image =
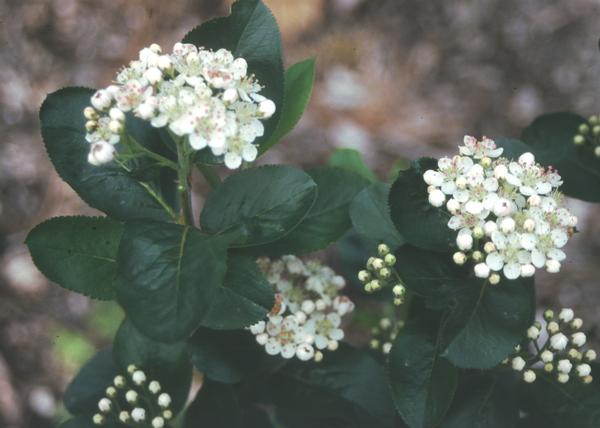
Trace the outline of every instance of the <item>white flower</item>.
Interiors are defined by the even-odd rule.
[[[549,350],[545,350],[541,353],[540,357],[543,362],[546,363],[552,362],[554,358],[554,354],[550,351]]]
[[[570,360],[566,359],[561,359],[563,360],[559,360],[557,366],[557,370],[562,373],[569,374],[572,368],[572,364]]]
[[[442,191],[438,189],[434,189],[433,191],[429,193],[428,199],[430,204],[435,207],[441,207],[444,203],[445,199],[445,195]]]
[[[151,423],[153,428],[163,428],[165,424],[164,421],[165,420],[161,417],[154,417]]]
[[[513,358],[511,363],[514,370],[519,371],[523,370],[526,364],[525,360],[522,357],[518,356],[514,358]]]
[[[563,384],[568,382],[569,380],[569,375],[565,373],[559,373],[557,377],[558,382]]]
[[[571,337],[572,342],[575,346],[579,347],[583,346],[586,342],[586,335],[582,332],[575,332]]]
[[[325,349],[330,341],[338,341],[343,339],[344,335],[343,330],[339,328],[341,321],[341,317],[336,313],[331,313],[326,315],[318,313],[311,317],[304,326],[305,333],[312,335],[314,339],[315,346],[320,350]]]
[[[114,160],[115,149],[114,146],[104,141],[100,141],[92,144],[90,151],[88,155],[88,162],[93,165],[97,166],[108,163]]]
[[[559,332],[555,334],[550,337],[550,344],[552,348],[558,351],[562,351],[563,350],[567,347],[568,343],[568,339],[564,334]]]
[[[106,90],[99,90],[92,96],[91,101],[92,105],[95,109],[100,111],[105,110],[110,106],[112,101],[112,97],[110,93]]]
[[[145,381],[146,383],[146,376],[144,372],[140,370],[136,370],[132,375],[132,378],[133,382],[137,385],[142,385]]]
[[[559,315],[559,319],[562,321],[567,323],[574,319],[574,312],[572,309],[568,308],[564,308],[560,311]]]
[[[110,399],[106,398],[102,398],[98,403],[98,407],[101,412],[106,413],[110,411],[111,410],[111,406],[112,404]]]
[[[591,374],[591,366],[588,364],[587,364],[583,363],[585,364],[580,364],[576,366],[576,370],[578,374],[578,376],[583,377],[585,377]]]
[[[475,275],[480,278],[488,278],[489,274],[490,274],[490,270],[489,266],[484,263],[479,263],[474,266]]]
[[[137,401],[138,395],[138,393],[134,390],[129,390],[128,392],[127,390],[125,397],[127,402],[131,404],[133,404]]]
[[[139,422],[144,421],[146,417],[146,413],[145,409],[141,408],[137,407],[139,408],[135,408],[131,411],[131,415],[132,419],[136,422]]]
[[[533,326],[531,326],[527,331],[527,335],[529,339],[534,340],[538,339],[538,338],[540,335],[540,331],[537,327]]]
[[[156,394],[160,392],[161,390],[161,386],[159,382],[154,380],[150,382],[148,387],[149,391],[153,394]]]
[[[167,408],[170,406],[171,402],[171,398],[169,394],[165,393],[161,393],[158,397],[157,404],[162,408]]]
[[[534,371],[532,370],[526,370],[523,374],[523,378],[526,383],[533,383],[536,379],[536,375]]]

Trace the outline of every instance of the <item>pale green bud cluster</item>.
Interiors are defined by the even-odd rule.
[[[377,252],[377,256],[369,257],[366,264],[366,269],[359,271],[358,276],[359,281],[364,285],[364,290],[368,293],[373,293],[379,291],[385,287],[391,287],[394,297],[394,304],[399,305],[403,304],[405,298],[406,290],[394,268],[397,260],[394,254],[392,254],[388,245],[383,243],[378,245]]]
[[[374,350],[379,350],[385,355],[389,354],[393,343],[400,331],[404,326],[404,321],[393,321],[389,318],[385,317],[380,319],[378,326],[372,328],[371,331],[372,338],[370,342],[370,348]]]
[[[592,115],[587,120],[587,121],[578,126],[578,133],[573,138],[573,143],[578,146],[589,146],[593,148],[596,157],[600,157],[600,115]]]

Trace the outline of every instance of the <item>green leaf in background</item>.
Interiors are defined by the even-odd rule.
[[[394,250],[401,246],[405,241],[398,232],[391,219],[388,204],[388,196],[391,188],[390,184],[378,182],[373,184],[356,195],[351,203],[349,212],[353,226],[357,233],[374,245],[384,242]]]
[[[412,162],[411,169],[400,172],[390,191],[389,198],[389,203],[392,220],[403,238],[409,243],[417,247],[438,252],[451,252],[455,242],[456,232],[448,228],[447,224],[450,216],[444,209],[431,206],[428,201],[427,185],[423,179],[423,173],[429,169],[437,169],[437,162],[430,158],[422,158]]]
[[[285,73],[283,105],[281,116],[276,128],[267,141],[260,145],[259,150],[260,155],[264,153],[277,143],[295,127],[305,110],[309,102],[311,96],[315,75],[315,58],[310,58],[292,65]]]
[[[173,224],[149,222],[133,222],[126,224],[118,254],[117,273],[115,282],[118,300],[124,308],[131,322],[144,334],[156,340],[168,342],[175,342],[189,337],[198,326],[212,304],[212,300],[223,281],[226,269],[226,242],[223,238],[206,236],[194,228]]]
[[[56,217],[48,220],[38,225],[29,233],[26,242],[34,262],[40,271],[52,281],[65,288],[93,298],[107,300],[115,298],[113,279],[116,269],[116,258],[122,232],[121,224],[108,218],[90,217]]]
[[[439,426],[451,404],[456,389],[458,377],[458,370],[445,359],[440,356],[440,339],[429,333],[419,321],[408,325],[401,331],[395,340],[389,356],[388,367],[393,396],[396,408],[404,421],[410,428],[431,428]]]
[[[280,35],[277,23],[270,10],[259,0],[239,0],[232,4],[230,16],[216,18],[206,22],[195,28],[184,37],[183,42],[189,43],[209,49],[216,50],[223,48],[232,52],[234,56],[244,58],[248,64],[248,72],[255,75],[259,83],[264,87],[260,94],[272,100],[276,105],[277,109],[274,115],[265,122],[265,131],[264,136],[256,140],[256,144],[260,145],[267,140],[274,131],[279,121],[283,110],[284,76]]]
[[[112,384],[114,378],[118,373],[112,358],[112,350],[109,348],[99,352],[81,368],[80,372],[75,377],[66,390],[63,400],[66,408],[73,415],[91,416],[98,411],[98,401],[105,396],[105,389]]]
[[[232,245],[240,247],[264,244],[281,238],[299,224],[309,211],[317,196],[317,185],[309,175],[300,170],[286,166],[267,166],[245,170],[231,175],[218,187],[209,194],[200,217],[201,226],[206,233],[215,234],[231,231],[237,233],[238,238]]]
[[[356,173],[338,168],[328,167],[322,167],[307,171],[317,185],[317,198],[308,213],[296,227],[281,239],[263,246],[250,248],[253,254],[268,255],[272,256],[290,254],[303,254],[317,251],[325,248],[337,240],[350,229],[351,225],[348,209],[353,199],[368,183],[365,179]]]
[[[397,270],[409,289],[426,298],[429,306],[438,309],[448,308],[447,326],[444,341],[448,345],[442,355],[458,367],[463,368],[490,369],[502,361],[522,339],[526,330],[533,323],[535,300],[533,278],[522,278],[511,281],[504,279],[497,285],[491,285],[486,281],[472,276],[469,267],[458,268],[448,255],[434,253],[408,246],[404,246],[397,251]]]
[[[264,348],[256,343],[254,335],[245,330],[225,331],[217,331],[206,328],[199,328],[188,341],[188,347],[194,366],[208,378],[222,383],[237,383],[248,377],[261,376],[264,370],[271,370],[286,362],[281,358],[269,356],[264,350]]]
[[[185,342],[178,342],[168,344],[157,342],[143,335],[129,320],[124,320],[116,335],[113,346],[113,358],[121,373],[126,373],[128,365],[133,364],[145,372],[149,380],[159,380],[163,391],[169,393],[172,398],[171,408],[176,414],[185,405],[188,395],[192,378],[192,367]]]
[[[557,169],[564,182],[560,190],[569,196],[592,202],[600,202],[600,159],[594,155],[592,148],[588,146],[578,147],[573,142],[573,138],[578,132],[578,126],[585,122],[585,119],[578,115],[570,113],[554,113],[541,116],[522,132],[522,140],[531,147],[537,161],[546,166],[552,166]]]
[[[40,110],[41,132],[49,156],[60,177],[72,187],[82,199],[92,207],[98,209],[119,220],[144,219],[167,221],[170,217],[158,201],[137,181],[115,163],[96,167],[87,162],[90,145],[85,139],[86,132],[85,125],[86,120],[83,115],[83,109],[90,104],[90,98],[95,91],[85,88],[71,87],[59,90],[47,96]]]
[[[514,384],[510,382],[511,378],[504,373],[500,373],[505,379],[485,375],[473,377],[460,386],[455,395],[455,401],[446,419],[442,424],[440,428],[516,428],[519,415],[517,404],[517,398],[514,392]]]
[[[367,427],[390,428],[395,427],[395,413],[390,391],[383,367],[368,355],[347,345],[342,345],[336,352],[328,353],[320,363],[292,361],[276,374],[269,386],[271,395],[280,417],[285,419],[285,425],[295,428],[300,426],[331,427]],[[298,403],[303,403],[300,410]]]
[[[227,263],[227,271],[223,284],[219,287],[210,307],[202,321],[202,326],[218,330],[232,330],[247,327],[265,318],[274,305],[274,292],[273,288],[259,268],[254,257],[232,253],[230,252]]]
[[[79,416],[68,420],[59,425],[58,428],[97,428],[97,425],[93,424],[92,416],[89,416]],[[103,426],[111,428],[115,425],[111,423],[105,423]]]
[[[183,425],[183,428],[201,428],[205,427],[216,428],[241,428],[246,425],[242,423],[242,414],[235,391],[231,385],[219,383],[209,380],[205,380],[200,390],[193,401],[187,409]]]
[[[349,170],[361,175],[366,179],[373,183],[377,180],[373,171],[368,166],[363,159],[360,152],[358,150],[346,148],[341,148],[334,151],[329,160],[329,165]]]

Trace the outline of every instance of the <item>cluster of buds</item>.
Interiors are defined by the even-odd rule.
[[[305,262],[293,255],[289,255],[275,261],[265,258],[259,259],[259,265],[275,290],[276,303],[266,320],[254,324],[248,328],[256,337],[256,341],[263,346],[269,355],[279,355],[287,359],[295,357],[303,361],[313,360],[318,361],[322,360],[324,350],[335,351],[344,337],[344,332],[341,326],[342,318],[354,310],[354,303],[346,296],[339,294],[346,284],[344,279],[328,267],[315,260]]]
[[[127,376],[118,375],[114,378],[113,385],[106,388],[105,395],[98,403],[98,412],[93,417],[93,424],[100,425],[124,424],[128,426],[149,426],[153,428],[163,428],[173,417],[173,413],[170,409],[171,397],[168,393],[162,391],[160,383],[155,380],[148,380],[145,372],[133,365],[129,365],[127,369]],[[124,402],[129,409],[121,407]]]
[[[557,190],[562,183],[560,175],[551,167],[545,168],[535,162],[535,156],[530,153],[523,153],[516,162],[500,157],[503,149],[497,147],[493,140],[484,137],[481,142],[470,136],[464,136],[464,146],[459,147],[460,155],[438,160],[438,170],[427,170],[422,177],[428,185],[429,203],[436,207],[445,206],[451,216],[447,226],[457,232],[456,243],[458,250],[452,257],[459,266],[472,259],[475,276],[488,279],[490,283],[496,284],[501,280],[500,273],[510,280],[534,275],[537,268],[544,268],[551,273],[558,272],[566,256],[562,249],[573,233],[578,219],[564,207],[562,194]]]
[[[372,338],[370,342],[370,348],[374,350],[380,350],[386,356],[391,350],[393,342],[404,325],[404,321],[398,321],[394,322],[389,318],[381,318],[378,326],[371,329]]]
[[[391,288],[394,296],[394,304],[399,305],[403,304],[405,299],[406,289],[394,268],[396,261],[395,255],[390,252],[390,248],[386,244],[382,243],[377,246],[378,257],[370,257],[367,261],[365,270],[359,271],[358,276],[359,281],[364,285],[364,290],[368,293],[376,292],[386,287]]]
[[[573,137],[573,143],[578,146],[590,145],[594,150],[595,156],[600,158],[600,115],[593,115],[588,118],[586,122],[581,124],[578,129],[578,133]]]
[[[544,311],[545,332],[540,322],[535,322],[527,331],[527,339],[530,345],[526,347],[518,346],[513,355],[505,360],[503,364],[510,365],[515,371],[522,372],[523,381],[531,383],[536,380],[536,369],[541,369],[548,373],[555,373],[559,383],[567,383],[573,375],[587,384],[592,382],[591,369],[590,363],[597,358],[596,352],[590,349],[586,351],[582,349],[586,343],[586,335],[581,330],[583,322],[580,318],[576,318],[572,309],[565,308],[560,311],[557,318],[552,310]]]
[[[133,61],[119,72],[114,83],[106,88],[98,90],[91,98],[91,106],[84,108],[87,134],[86,139],[91,145],[88,161],[95,165],[111,162],[117,154],[114,145],[120,141],[124,130],[125,113],[129,112],[159,128],[166,127],[176,136],[187,140],[192,149],[200,150],[208,147],[214,156],[223,156],[225,165],[232,170],[238,168],[243,161],[252,162],[257,156],[257,148],[253,141],[264,134],[264,127],[261,121],[269,118],[275,113],[276,105],[259,93],[263,89],[253,75],[248,75],[246,59],[234,57],[230,51],[223,49],[214,52],[188,44],[176,43],[171,54],[163,54],[160,46],[155,44],[141,50],[138,59]]]

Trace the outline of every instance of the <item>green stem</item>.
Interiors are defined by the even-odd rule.
[[[158,162],[160,165],[176,170],[178,169],[178,165],[174,162],[148,149],[139,143],[131,136],[127,135],[126,137],[129,148],[132,152],[129,156],[134,157],[146,156]]]
[[[178,165],[177,172],[178,170],[178,179],[179,183],[178,190],[180,195],[181,209],[181,220],[183,224],[193,226],[194,224],[191,201],[191,195],[189,179],[190,175],[190,158],[185,149],[186,146],[179,141],[177,145]]]
[[[221,185],[221,179],[212,166],[208,165],[199,162],[195,164],[213,190],[214,189]]]

